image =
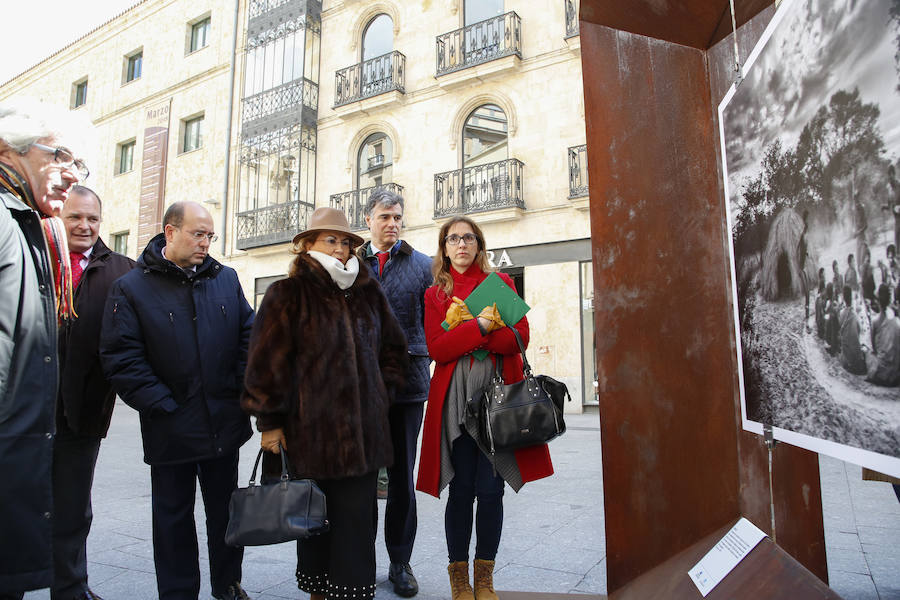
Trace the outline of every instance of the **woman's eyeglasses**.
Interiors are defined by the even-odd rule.
[[[456,246],[463,242],[466,245],[470,245],[476,243],[477,239],[477,236],[471,233],[467,233],[461,236],[457,234],[452,234],[445,237],[445,242],[453,246]]]

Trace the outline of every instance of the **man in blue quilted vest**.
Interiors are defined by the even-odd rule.
[[[386,547],[390,558],[389,578],[397,595],[410,598],[418,592],[418,586],[410,565],[417,525],[416,503],[413,477],[418,435],[422,424],[424,403],[428,395],[430,379],[430,364],[424,334],[424,292],[432,284],[431,259],[400,239],[403,216],[403,198],[397,194],[381,188],[371,194],[366,210],[366,221],[372,239],[358,249],[358,257],[368,265],[375,278],[379,280],[393,310],[407,337],[409,357],[409,367],[405,389],[396,390],[395,402],[388,411],[395,461],[388,469],[388,491],[384,526]]]

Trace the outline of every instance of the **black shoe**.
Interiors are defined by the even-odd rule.
[[[389,579],[393,584],[395,594],[404,597],[411,597],[416,595],[418,591],[418,584],[409,563],[391,563],[389,569]]]
[[[84,594],[80,596],[77,596],[78,600],[104,600],[100,596],[93,592],[90,588],[86,588]]]
[[[219,600],[251,600],[244,590],[241,586],[240,582],[236,581],[229,585],[227,589],[223,595],[213,596]]]

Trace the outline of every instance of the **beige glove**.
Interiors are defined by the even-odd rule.
[[[480,321],[488,333],[506,326],[502,319],[495,303],[492,304],[494,305],[485,307],[478,316]],[[486,321],[481,321],[482,318]]]
[[[266,451],[276,454],[280,454],[280,449],[279,444],[284,447],[286,444],[283,428],[279,428],[262,432],[261,444],[261,448]]]
[[[462,299],[454,296],[445,316],[445,320],[448,325],[448,331],[451,330],[463,322],[474,319],[474,318]]]

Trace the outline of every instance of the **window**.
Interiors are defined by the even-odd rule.
[[[73,85],[73,95],[72,108],[77,108],[85,104],[87,100],[88,81],[85,79],[79,82],[78,82]]]
[[[129,231],[124,231],[122,232],[112,234],[113,251],[123,255],[127,255]]]
[[[360,148],[357,166],[357,189],[363,189],[392,182],[392,141],[386,134],[379,132],[367,137]]]
[[[257,310],[269,286],[273,283],[287,277],[287,275],[278,275],[274,276],[256,278],[254,282],[254,310]]]
[[[194,52],[207,46],[211,20],[210,16],[203,19],[191,25],[189,52]]]
[[[142,50],[140,50],[126,57],[126,70],[124,82],[125,84],[141,77],[142,69]]]
[[[202,132],[204,116],[200,115],[183,121],[183,139],[182,152],[187,152],[202,148]]]
[[[504,4],[503,0],[465,0],[464,5],[464,23],[466,26],[504,14]]]
[[[135,141],[132,140],[118,145],[116,172],[116,174],[120,174],[132,171],[133,167],[133,157],[135,146]]]
[[[495,105],[487,104],[481,106],[471,113],[467,120],[463,129],[462,152],[463,168],[507,159],[507,119],[502,109]]]
[[[380,14],[370,21],[365,30],[362,42],[362,62],[386,54],[391,53],[393,49],[393,20],[386,14]]]

